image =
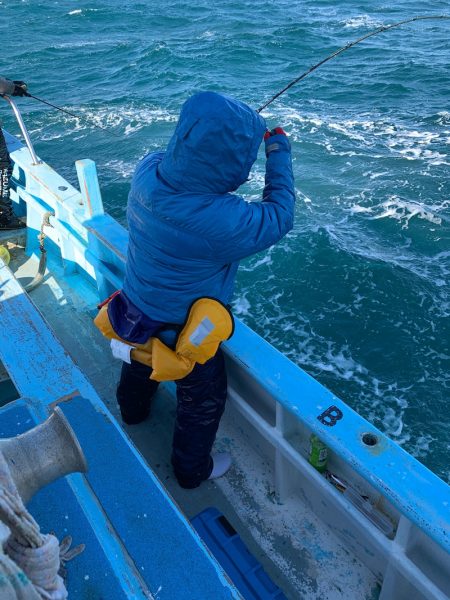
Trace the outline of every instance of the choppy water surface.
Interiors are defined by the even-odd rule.
[[[445,479],[449,480],[450,302],[450,180],[449,171],[450,109],[450,22],[421,22],[375,37],[324,66],[272,105],[265,114],[270,126],[283,125],[291,137],[298,194],[295,228],[281,244],[242,262],[234,303],[235,312],[288,356]],[[20,101],[39,154],[73,181],[73,160],[87,156],[97,161],[106,207],[124,223],[127,190],[136,161],[145,153],[165,145],[174,127],[181,104],[194,91],[209,89],[229,93],[256,107],[320,58],[376,27],[418,14],[450,13],[448,1],[380,3],[367,0],[341,2],[310,0],[305,2],[224,0],[216,4],[202,0],[189,4],[171,0],[137,1],[101,0],[71,1],[1,0],[0,5],[0,30],[2,41],[2,75],[25,79],[33,93],[88,117],[119,135],[115,137],[28,100]],[[250,180],[241,191],[250,199],[259,199],[263,185],[264,161],[262,154]],[[5,105],[1,113],[7,127],[16,130]]]

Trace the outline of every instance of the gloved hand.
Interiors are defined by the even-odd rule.
[[[271,139],[273,136],[282,135],[286,137],[287,149],[290,149],[290,145],[285,132],[281,127],[276,127],[270,131],[268,129],[264,135],[265,147],[266,157],[268,157],[271,152],[276,151],[280,149],[280,144],[279,144]],[[285,143],[281,144],[282,147],[286,145]]]
[[[285,136],[287,135],[284,130],[280,127],[277,127],[271,130],[272,131],[266,130],[266,131],[264,135],[264,139],[265,141],[270,138],[269,137],[280,134]]]
[[[23,81],[19,80],[15,80],[13,81],[15,88],[14,86],[14,90],[12,94],[14,96],[24,97],[25,96],[29,96],[29,94],[27,90],[27,84]]]

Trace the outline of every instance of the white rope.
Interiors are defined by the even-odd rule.
[[[14,561],[9,558],[3,551],[0,543],[0,596],[2,600],[41,600],[41,596],[27,577]]]
[[[41,546],[44,542],[43,538],[40,532],[39,526],[30,514],[26,509],[19,495],[12,493],[0,483],[0,518],[9,528],[13,536],[24,545],[34,548]]]
[[[18,540],[11,536],[8,541],[5,549],[8,555],[24,572],[33,584],[36,590],[44,600],[65,600],[68,594],[63,581],[58,572],[60,566],[59,547],[59,542],[55,536],[49,534],[43,536],[44,543],[39,548],[32,548],[22,545]]]
[[[68,594],[62,579],[58,574],[60,566],[60,547],[57,538],[51,534],[43,535],[37,523],[26,509],[21,499],[2,453],[0,451],[0,520],[10,529],[11,533],[5,545],[6,558],[2,547],[0,557],[4,557],[0,562],[0,583],[10,572],[12,567],[10,563],[14,562],[18,570],[11,581],[15,582],[20,581],[20,572],[22,572],[23,582],[28,595],[22,595],[26,592],[19,586],[17,595],[10,597],[19,599],[38,598],[48,600],[65,600]],[[67,541],[64,548],[64,554],[68,555]],[[32,596],[31,587],[38,596]],[[3,591],[0,587],[1,596],[3,600]],[[17,585],[11,589],[16,590]]]

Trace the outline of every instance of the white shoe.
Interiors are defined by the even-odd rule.
[[[224,475],[228,471],[232,464],[232,459],[230,454],[226,452],[222,453],[214,454],[212,456],[213,464],[213,468],[208,480],[216,479]]]

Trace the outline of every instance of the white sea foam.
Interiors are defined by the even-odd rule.
[[[395,123],[386,118],[375,118],[370,114],[365,114],[356,119],[341,119],[331,116],[325,119],[314,114],[303,113],[294,107],[281,105],[268,110],[265,114],[268,118],[282,122],[294,142],[302,143],[306,136],[313,135],[314,143],[325,148],[330,155],[337,156],[367,156],[368,152],[373,159],[384,158],[389,155],[397,156],[412,161],[419,161],[430,167],[435,167],[450,164],[448,154],[445,149],[449,145],[450,134],[448,130],[409,129],[401,124]],[[448,113],[444,111],[439,114],[441,120],[448,119]],[[342,141],[347,141],[346,148],[342,148]],[[354,148],[348,147],[350,142]],[[377,173],[373,178],[380,177]]]
[[[438,132],[411,130],[385,121],[356,120],[345,120],[341,122],[331,122],[327,125],[330,130],[339,132],[346,137],[366,146],[373,146],[381,143],[390,153],[399,155],[408,160],[421,160],[433,165],[449,164],[447,160],[447,155],[437,150],[431,150],[430,145],[442,144],[442,149],[446,144],[446,132]]]
[[[31,132],[35,134],[41,134],[43,139],[54,139],[71,135],[77,132],[89,132],[96,126],[128,136],[142,129],[147,126],[159,123],[177,122],[178,114],[156,107],[137,107],[129,106],[111,108],[104,106],[93,110],[82,107],[62,106],[80,117],[73,117],[59,113],[52,113],[46,112],[42,124],[37,123]],[[51,132],[52,127],[59,128],[56,133]],[[61,132],[61,123],[65,124],[65,129]]]
[[[450,201],[445,200],[438,204],[427,205],[426,203],[401,198],[396,195],[390,195],[387,199],[373,206],[363,206],[357,202],[348,209],[351,214],[358,214],[362,213],[368,216],[368,218],[375,220],[387,218],[392,218],[398,221],[402,224],[402,228],[407,229],[412,218],[416,217],[434,224],[440,225],[443,220],[439,213],[446,210],[450,207]]]
[[[359,205],[359,204],[355,204],[349,209],[352,214],[365,213],[372,213],[372,208],[370,207],[365,207]]]
[[[364,178],[365,177],[369,177],[369,179],[373,180],[377,179],[381,177],[386,177],[384,176],[389,175],[389,172],[387,171],[383,171],[381,172],[367,172],[363,173]]]
[[[123,134],[127,136],[153,123],[168,122],[176,122],[178,118],[177,114],[168,111],[160,108],[147,107],[137,108],[133,106],[126,106],[119,109],[115,108],[112,110],[106,107],[100,108],[94,112],[80,108],[80,113],[99,125],[105,127],[121,127],[125,126]],[[84,127],[90,127],[86,123]]]
[[[247,294],[245,293],[235,298],[232,303],[233,309],[234,314],[241,317],[250,314],[250,310],[251,306],[247,298]]]
[[[79,48],[93,46],[103,45],[105,42],[103,42],[91,40],[92,41],[82,41],[66,42],[57,44],[51,47],[54,48]]]
[[[260,190],[264,187],[265,181],[265,171],[257,168],[252,170],[246,183],[251,189],[255,189]]]
[[[81,9],[75,9],[71,11],[70,10],[67,14],[71,16],[75,15],[84,14],[91,12],[96,12],[100,9],[92,8],[85,8]]]
[[[201,39],[211,39],[216,37],[216,32],[207,30],[208,31],[206,31],[198,36],[200,40]]]
[[[390,198],[376,207],[381,211],[370,218],[374,219],[393,218],[403,222],[402,228],[407,228],[410,220],[416,216],[421,219],[437,224],[441,224],[441,219],[432,212],[428,210],[422,205],[402,200],[396,196],[391,196]]]
[[[126,162],[123,160],[115,159],[109,161],[105,163],[104,167],[118,174],[123,178],[129,178],[134,171],[136,166],[135,162]]]
[[[338,348],[330,341],[326,341],[315,336],[313,339],[303,339],[299,344],[299,350],[302,352],[301,361],[304,365],[314,369],[317,372],[325,372],[332,373],[337,377],[346,381],[351,380],[358,382],[363,383],[363,377],[368,374],[368,369],[353,359],[347,346]],[[317,343],[319,340],[322,347],[321,353],[317,353]],[[307,348],[312,340],[313,342],[313,348]],[[328,349],[323,348],[324,341]]]
[[[312,206],[312,199],[305,194],[298,188],[296,187],[295,189],[296,197],[299,197],[304,203],[307,209],[311,211],[312,209],[311,204]]]
[[[366,14],[360,15],[341,22],[345,28],[359,28],[363,27],[370,28],[376,28],[381,26],[382,22]]]
[[[263,265],[270,265],[272,264],[272,260],[270,255],[269,254],[258,260],[252,265],[253,270]]]
[[[429,434],[421,435],[415,440],[414,447],[409,450],[414,456],[418,458],[422,458],[428,454],[430,450],[430,446],[435,439],[437,439]]]
[[[406,240],[402,246],[387,245],[373,236],[356,229],[343,222],[339,226],[330,224],[324,225],[323,228],[327,233],[332,244],[345,251],[372,261],[380,261],[410,272],[419,278],[440,288],[440,280],[448,281],[450,274],[450,252],[440,252],[431,256],[421,255],[419,260],[414,250],[410,248],[410,240]],[[445,309],[446,303],[440,304],[446,299],[440,295],[438,301],[433,308],[437,310]]]
[[[448,111],[442,111],[438,112],[438,123],[441,125],[446,125],[450,124],[450,112]]]
[[[357,125],[364,129],[365,128],[370,128],[370,124],[352,121],[349,121],[341,123],[329,123],[329,129],[337,131],[343,134],[352,139],[365,143],[367,143],[367,138],[362,135],[361,133],[357,133],[354,126]]]

